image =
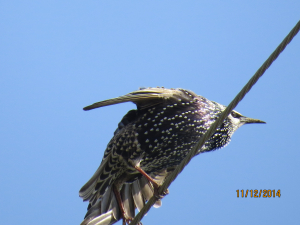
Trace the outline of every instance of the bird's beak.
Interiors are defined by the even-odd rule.
[[[242,117],[241,120],[243,122],[246,124],[257,123],[267,123],[263,121],[258,119],[255,119],[247,117]]]

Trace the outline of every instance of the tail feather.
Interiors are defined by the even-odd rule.
[[[89,208],[84,220],[81,224],[82,225],[110,225],[118,221],[121,217],[119,207],[115,196],[113,191],[111,187],[110,186],[100,200],[98,200],[93,206],[89,205]]]
[[[132,185],[132,194],[135,205],[139,211],[144,207],[145,203],[145,202],[143,198],[142,194],[140,190],[141,189],[140,184],[140,182],[133,182]]]
[[[106,191],[105,195],[103,195],[101,203],[101,213],[104,213],[108,211],[110,204],[112,196],[112,189],[110,186]]]
[[[141,192],[144,197],[144,200],[147,201],[153,196],[154,190],[152,184],[148,182],[148,180],[144,177],[140,179],[140,182]],[[158,200],[157,200],[153,206],[156,208],[159,208],[162,204],[160,199]]]
[[[99,215],[98,217],[85,219],[81,224],[82,225],[109,225],[113,224],[118,221],[112,216],[113,214],[112,210],[111,210],[107,212],[107,213]]]
[[[83,221],[80,225],[87,225],[87,224],[91,225],[93,224],[89,222],[92,220],[94,219],[92,218],[100,217],[101,213],[101,202],[97,202],[94,206],[89,209],[86,215],[84,220]],[[104,216],[104,214],[101,215]]]
[[[143,177],[139,180],[141,193],[143,196],[145,201],[148,201],[152,196],[154,192],[153,187],[148,181],[146,178]]]
[[[121,192],[122,199],[125,212],[129,217],[133,218],[135,215],[135,208],[134,201],[132,195],[131,186],[133,185],[129,184],[124,184],[122,189]]]
[[[119,206],[117,202],[116,198],[113,192],[112,193],[112,200],[110,204],[110,208],[112,209],[112,215],[115,219],[117,222],[121,217]]]
[[[92,206],[90,206],[84,220],[80,225],[111,225],[121,219],[121,212],[114,193],[112,190],[112,187],[109,187],[100,199]],[[144,177],[140,178],[132,183],[125,183],[120,191],[123,204],[125,212],[128,216],[134,218],[135,216],[135,209],[141,210],[147,201],[152,197],[154,192],[152,184],[148,182],[148,180]],[[161,200],[158,200],[154,206],[158,208],[161,204]]]

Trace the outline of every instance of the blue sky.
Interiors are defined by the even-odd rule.
[[[85,215],[87,205],[78,196],[79,189],[92,175],[101,161],[105,148],[122,116],[135,106],[131,103],[122,104],[84,112],[83,107],[95,102],[122,95],[142,87],[163,86],[169,88],[184,88],[225,105],[230,102],[298,21],[300,5],[299,0],[272,1],[115,1],[0,1],[0,93],[1,113],[0,161],[1,195],[0,212],[2,224],[79,224]],[[300,171],[299,130],[300,38],[299,34],[291,43],[238,106],[236,110],[244,115],[266,121],[266,125],[249,125],[239,128],[228,147],[195,157],[169,188],[170,194],[164,198],[162,208],[152,209],[143,220],[143,224],[296,224],[299,220],[299,183]],[[236,189],[281,189],[281,198],[237,198]]]

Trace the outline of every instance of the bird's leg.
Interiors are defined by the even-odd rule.
[[[153,185],[154,191],[154,196],[158,198],[159,199],[163,198],[163,197],[169,193],[168,189],[161,194],[159,194],[158,190],[160,186],[155,180],[146,173],[143,169],[138,166],[134,166],[135,169],[139,172]]]
[[[128,216],[127,215],[125,211],[125,210],[121,197],[120,193],[117,189],[115,185],[113,188],[114,195],[115,193],[116,199],[117,201],[122,215],[123,221],[123,225],[124,225],[128,224],[132,222],[133,218],[132,218]]]

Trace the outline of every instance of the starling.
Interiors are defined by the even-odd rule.
[[[88,211],[81,225],[111,225],[123,218],[123,224],[129,223],[135,215],[135,209],[140,210],[156,191],[166,178],[185,157],[218,117],[226,107],[216,102],[209,100],[190,91],[182,89],[150,88],[143,88],[123,96],[95,103],[83,109],[87,110],[125,102],[133,102],[137,105],[137,110],[131,110],[123,117],[105,151],[101,164],[90,180],[81,188],[79,195],[85,201],[89,201]],[[198,150],[198,154],[218,149],[227,145],[230,141],[232,135],[241,125],[252,123],[266,123],[262,121],[246,117],[233,110],[206,143]],[[154,206],[158,207],[162,204],[159,198]]]

